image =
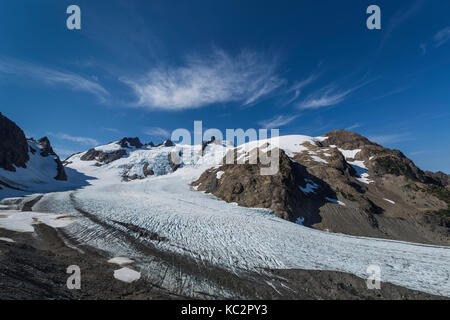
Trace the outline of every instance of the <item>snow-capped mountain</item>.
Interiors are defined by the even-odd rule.
[[[22,195],[32,192],[38,192],[53,191],[57,188],[61,188],[66,184],[67,176],[63,165],[58,156],[53,150],[47,136],[38,140],[30,139],[26,139],[22,130],[13,122],[4,116],[0,114],[0,199],[9,196]]]
[[[444,176],[439,180],[421,170],[399,151],[385,148],[355,133],[342,130],[337,130],[320,137],[294,136],[285,136],[274,139],[251,142],[236,148],[235,158],[248,162],[254,149],[258,148],[265,152],[273,148],[280,148],[280,170],[276,175],[260,176],[261,162],[246,165],[232,164],[225,164],[212,170],[206,170],[193,185],[200,191],[211,193],[228,202],[235,202],[242,206],[266,208],[273,210],[277,216],[295,222],[300,222],[304,225],[324,230],[354,235],[388,238],[418,242],[448,244],[450,221],[448,211],[450,207],[450,192]]]
[[[448,188],[429,174],[423,172],[399,151],[382,147],[355,133],[338,130],[319,137],[294,135],[250,142],[235,147],[229,142],[212,139],[196,146],[175,144],[169,140],[156,146],[152,144],[142,144],[138,138],[127,138],[71,156],[64,162],[67,167],[97,179],[91,183],[115,182],[126,183],[135,180],[152,179],[181,170],[196,190],[212,194],[228,202],[247,207],[270,209],[278,217],[313,228],[352,235],[378,237],[426,243],[449,244],[448,217],[441,215],[448,208]],[[279,169],[274,175],[261,175],[261,168],[268,167],[257,160],[252,164],[251,159],[255,152],[269,153],[276,148],[280,150]],[[226,164],[226,157],[231,153],[234,160],[232,164]]]

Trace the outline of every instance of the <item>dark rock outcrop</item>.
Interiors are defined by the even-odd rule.
[[[41,149],[40,154],[42,157],[46,157],[50,156],[54,157],[54,162],[55,160],[57,171],[57,175],[53,178],[56,180],[62,181],[66,181],[67,180],[67,176],[62,162],[58,156],[54,151],[51,145],[50,140],[46,137],[42,137],[36,142],[40,145]],[[32,148],[30,146],[30,151],[33,152]]]
[[[280,166],[278,172],[273,175],[260,175],[260,170],[263,166],[258,158],[257,164],[224,164],[218,168],[205,171],[200,178],[192,183],[193,186],[197,186],[197,190],[211,193],[228,202],[234,202],[247,207],[267,208],[273,210],[277,216],[289,220],[294,221],[300,210],[302,202],[304,202],[306,198],[299,188],[300,184],[304,183],[304,173],[300,167],[290,160],[283,150],[279,150],[280,153]],[[217,175],[219,172],[223,174],[218,179]],[[235,163],[238,156],[235,153]],[[273,150],[270,152],[277,152],[278,150]]]
[[[51,144],[48,138],[47,137],[43,137],[37,141],[40,144],[41,148],[41,153],[40,151],[41,156],[48,157],[46,156],[52,155],[56,155],[53,149],[52,150]]]
[[[202,155],[203,155],[205,148],[210,144],[215,142],[216,139],[213,135],[209,140],[205,142],[206,141],[202,141],[201,144],[201,151]]]
[[[54,178],[55,180],[66,181],[67,181],[67,175],[65,171],[64,166],[58,156],[57,158],[56,156],[55,161],[57,165],[57,174]]]
[[[169,153],[168,158],[169,164],[173,172],[175,171],[180,167],[181,163],[181,158],[182,154],[180,150],[178,153],[173,152]]]
[[[440,171],[436,172],[425,171],[425,175],[429,177],[435,181],[440,185],[443,186],[450,186],[450,175],[444,173]]]
[[[380,177],[386,174],[391,174],[397,176],[405,176],[409,179],[426,183],[432,182],[423,172],[423,171],[419,168],[399,150],[385,148],[356,133],[343,130],[335,130],[323,135],[329,137],[321,143],[323,147],[328,147],[334,145],[341,149],[348,150],[362,149],[355,157],[355,160],[360,160],[367,161],[368,168],[371,174]]]
[[[121,149],[110,152],[106,152],[98,150],[97,150],[93,148],[88,150],[85,154],[80,157],[80,160],[85,161],[89,161],[96,160],[99,162],[106,164],[110,163],[121,158],[128,153],[125,150]]]
[[[123,148],[135,147],[136,148],[142,148],[143,144],[140,141],[138,137],[132,138],[128,137],[124,137],[126,138],[122,138],[119,142],[116,143],[118,144]]]
[[[168,139],[163,142],[157,145],[156,147],[164,146],[165,147],[171,147],[176,145],[170,140]]]
[[[10,171],[16,171],[14,165],[18,167],[26,168],[26,163],[29,159],[28,151],[29,147],[23,131],[12,121],[0,113],[0,168]]]
[[[143,169],[143,173],[145,177],[152,175],[154,175],[154,171],[150,168],[149,169],[149,165],[146,161],[146,163],[144,163]]]

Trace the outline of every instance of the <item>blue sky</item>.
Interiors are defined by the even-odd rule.
[[[423,169],[450,172],[450,2],[446,0],[376,1],[352,0],[344,1],[234,1],[112,1],[17,0],[0,2],[0,111],[20,125],[28,135],[37,138],[47,135],[62,156],[127,136],[139,136],[143,142],[163,140],[176,128],[193,129],[193,120],[202,120],[204,128],[280,128],[280,134],[320,135],[335,129],[345,128],[364,135],[388,147],[400,149]],[[382,30],[366,29],[366,8],[373,3],[381,7]],[[67,30],[66,7],[75,3],[81,7],[81,30]]]

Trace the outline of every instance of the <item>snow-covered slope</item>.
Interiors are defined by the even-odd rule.
[[[0,199],[11,197],[21,196],[33,193],[41,193],[73,189],[83,184],[83,180],[82,175],[72,170],[67,170],[68,180],[66,177],[66,173],[59,160],[58,156],[52,152],[50,154],[43,144],[38,141],[27,139],[29,149],[28,153],[29,159],[26,163],[26,168],[14,166],[15,171],[11,171],[0,168]],[[60,168],[58,168],[58,163],[60,163]]]
[[[115,142],[102,146],[96,147],[95,150],[108,153],[124,149],[125,153],[120,159],[104,164],[100,163],[96,160],[82,160],[86,152],[75,154],[66,160],[68,168],[71,168],[90,176],[99,178],[92,183],[118,182],[122,181],[125,173],[129,176],[136,175],[138,179],[145,178],[144,167],[153,171],[152,176],[159,176],[168,174],[174,172],[169,157],[171,154],[175,157],[179,157],[180,167],[191,167],[196,168],[201,171],[220,164],[227,151],[233,148],[227,141],[218,141],[207,145],[202,155],[202,149],[200,145],[193,146],[177,144],[167,147],[163,146],[154,147],[146,145],[141,148],[129,147],[122,148]]]

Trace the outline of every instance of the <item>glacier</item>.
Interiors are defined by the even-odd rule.
[[[119,232],[129,226],[158,235],[158,239],[134,237],[140,244],[152,246],[161,251],[185,255],[201,263],[207,263],[237,274],[244,271],[264,273],[266,269],[297,269],[338,271],[350,273],[365,279],[369,265],[378,265],[381,269],[381,281],[433,294],[450,297],[450,247],[417,244],[383,239],[359,237],[330,233],[309,228],[276,217],[269,209],[245,208],[221,200],[211,195],[195,191],[190,185],[206,169],[219,166],[221,158],[231,148],[228,143],[207,145],[204,156],[199,155],[200,146],[177,145],[173,147],[163,147],[131,150],[127,156],[106,165],[96,166],[94,161],[80,161],[82,154],[74,155],[68,167],[92,178],[89,185],[76,190],[48,193],[33,207],[33,211],[70,215],[77,218],[68,225],[63,227],[64,231],[79,242],[110,252],[111,257],[126,257],[133,260],[143,274],[152,272],[151,263],[127,238],[118,237]],[[124,167],[132,166],[137,173],[145,161],[156,173],[145,179],[126,182],[121,182],[121,173]],[[291,137],[279,137],[282,146],[287,149],[289,154],[301,151],[303,147]],[[182,166],[173,173],[167,158],[168,154],[174,150],[182,153]],[[302,141],[314,141],[314,138],[300,136]]]

